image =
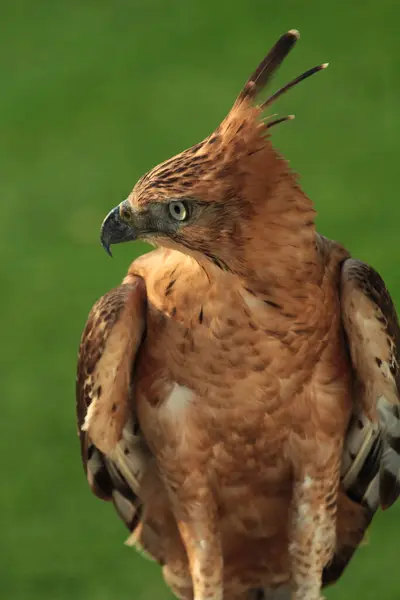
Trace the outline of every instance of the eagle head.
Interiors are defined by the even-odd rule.
[[[240,272],[257,249],[252,248],[251,241],[260,242],[260,237],[282,235],[280,243],[291,243],[290,235],[299,229],[299,224],[293,217],[293,207],[305,224],[313,224],[314,212],[309,201],[299,189],[294,175],[290,170],[286,161],[275,151],[270,142],[269,130],[272,126],[294,117],[261,119],[264,110],[283,93],[299,82],[327,66],[319,65],[307,71],[276,92],[262,103],[256,103],[256,97],[268,83],[279,66],[299,38],[299,33],[292,29],[280,38],[247,81],[227,116],[213,133],[204,140],[152,169],[138,181],[129,197],[109,212],[102,225],[101,240],[103,247],[109,252],[112,244],[139,239],[158,245],[177,249],[193,256],[199,261],[211,262],[224,270]]]

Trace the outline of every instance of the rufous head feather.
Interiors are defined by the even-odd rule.
[[[219,257],[212,262],[229,265],[235,262],[232,258],[242,241],[249,249],[251,236],[261,241],[260,221],[264,229],[273,223],[276,231],[280,221],[285,231],[297,231],[299,227],[289,209],[293,209],[296,194],[296,212],[301,215],[305,223],[313,223],[314,212],[310,202],[301,191],[285,160],[275,151],[269,139],[269,129],[294,116],[262,118],[264,111],[284,93],[313,74],[325,68],[327,64],[319,65],[308,70],[275,92],[265,100],[257,100],[299,38],[298,30],[290,30],[279,39],[247,81],[228,114],[216,130],[204,140],[152,169],[139,180],[129,197],[107,216],[102,229],[102,243],[108,251],[111,243],[141,238],[160,245],[171,246],[196,255]],[[239,262],[245,263],[243,256]]]

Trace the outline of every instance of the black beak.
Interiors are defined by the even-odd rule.
[[[110,245],[129,241],[133,241],[137,239],[137,233],[136,229],[121,218],[120,209],[121,205],[119,205],[111,210],[106,217],[102,224],[100,238],[102,246],[111,257],[112,255]]]

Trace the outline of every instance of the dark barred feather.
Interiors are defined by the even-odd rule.
[[[400,330],[397,316],[393,302],[380,275],[365,263],[350,259],[343,264],[341,294],[343,322],[356,379],[354,390],[354,414],[349,426],[344,445],[342,469],[342,487],[352,501],[363,506],[365,510],[365,526],[359,537],[359,543],[373,516],[379,507],[388,508],[395,502],[400,494],[400,419],[399,370]],[[324,571],[324,586],[332,583],[338,579],[350,560],[358,544],[342,547]]]
[[[100,498],[113,503],[117,512],[131,533],[138,527],[142,514],[142,506],[139,496],[141,479],[146,468],[147,450],[142,440],[138,423],[133,422],[133,410],[127,411],[128,419],[122,426],[121,435],[111,452],[107,455],[96,446],[90,436],[90,428],[85,427],[88,412],[94,404],[109,394],[111,403],[119,401],[114,388],[107,389],[105,385],[99,385],[102,374],[100,361],[109,358],[106,368],[113,370],[123,379],[125,369],[132,369],[135,348],[126,349],[132,356],[132,362],[126,365],[113,363],[116,359],[113,349],[113,333],[119,322],[137,329],[137,334],[125,338],[124,343],[133,344],[135,340],[140,342],[143,325],[141,324],[142,312],[140,308],[144,303],[144,287],[139,280],[130,284],[122,285],[109,292],[97,301],[91,310],[82,337],[79,351],[76,390],[78,432],[80,437],[82,460],[89,484],[93,492]],[[127,387],[123,393],[123,401],[133,405],[129,374],[125,379]],[[116,415],[116,409],[111,407],[111,415]],[[137,315],[130,312],[138,307]],[[99,411],[94,418],[102,417]],[[111,429],[111,419],[106,422]],[[104,405],[103,413],[108,407]]]

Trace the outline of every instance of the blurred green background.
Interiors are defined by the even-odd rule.
[[[163,600],[171,597],[164,587],[158,568],[122,544],[127,534],[111,508],[91,495],[82,472],[75,429],[74,386],[77,345],[88,311],[96,298],[120,281],[130,262],[144,248],[129,244],[115,249],[115,260],[109,260],[99,245],[99,227],[106,212],[125,197],[139,176],[153,165],[205,137],[223,117],[247,76],[280,34],[293,27],[300,29],[302,39],[280,72],[276,86],[318,62],[331,61],[330,69],[296,88],[275,107],[280,113],[295,112],[298,120],[274,130],[274,141],[301,174],[305,191],[316,201],[321,232],[346,244],[353,253],[379,269],[398,303],[400,298],[398,237],[400,210],[397,188],[399,144],[400,50],[397,21],[398,1],[283,0],[279,1],[158,0],[124,1],[3,0],[0,5],[0,252],[2,318],[0,451],[2,455],[0,597],[9,600],[84,600]],[[327,594],[330,599],[399,599],[398,549],[400,507],[376,518],[368,545],[361,549],[342,581]]]

